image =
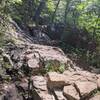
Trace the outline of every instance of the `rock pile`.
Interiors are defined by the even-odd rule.
[[[100,78],[94,74],[92,74],[88,72],[84,71],[72,72],[69,71],[69,73],[67,70],[68,74],[64,74],[67,72],[65,72],[62,74],[57,73],[55,72],[51,72],[47,73],[47,78],[46,76],[47,85],[45,82],[44,87],[47,86],[48,88],[48,90],[45,89],[44,94],[47,91],[52,91],[54,93],[55,99],[56,100],[57,97],[57,100],[90,100],[88,99],[92,97],[91,96],[95,91],[96,90],[99,88],[98,85],[97,80]],[[43,85],[41,81],[40,84],[40,85],[42,89]],[[100,98],[98,99],[95,100],[99,100]],[[41,88],[40,92],[42,90]],[[49,99],[52,100],[54,99]],[[33,81],[35,81],[34,79]],[[37,93],[38,95],[38,92]]]
[[[31,94],[33,99],[36,100],[100,100],[100,93],[99,93],[93,97],[94,93],[99,89],[97,81],[99,79],[98,75],[92,74],[89,72],[84,71],[80,72],[70,72],[69,70],[69,74],[71,75],[66,75],[65,72],[62,74],[61,74],[54,72],[48,72],[46,76],[38,75],[31,76],[32,85],[30,85],[30,94]],[[11,85],[5,84],[3,89],[4,93],[3,92],[2,98],[8,98],[10,98],[6,100],[24,100],[22,97],[22,95],[18,94],[18,90],[21,92],[19,93],[24,93],[24,98],[26,98],[25,100],[27,99],[28,95],[27,93],[29,90],[29,85],[28,80],[26,77],[23,82],[21,80],[20,84],[15,85],[17,86],[16,88],[14,84]],[[84,73],[84,77],[83,75]],[[25,96],[26,94],[26,97]],[[5,100],[7,99],[4,99]]]
[[[10,64],[11,67],[5,68],[5,71],[8,76],[9,74],[10,80],[10,82],[6,80],[0,82],[3,82],[1,83],[0,84],[0,100],[100,100],[100,91],[99,93],[100,85],[100,74],[90,73],[92,72],[85,71],[76,67],[70,59],[65,56],[65,55],[59,48],[55,47],[47,46],[33,44],[31,45],[29,44],[27,45],[9,46],[9,48],[6,48],[5,51],[1,50],[2,51],[0,56],[2,61],[6,58]],[[1,74],[0,73],[0,78],[2,77],[2,81],[3,79],[3,78]],[[59,71],[62,69],[64,69],[63,71]],[[8,56],[3,56],[6,54]],[[1,63],[1,68],[3,67]]]

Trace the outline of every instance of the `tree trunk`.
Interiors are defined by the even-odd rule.
[[[45,6],[46,0],[41,0],[39,5],[36,11],[35,12],[33,20],[34,19],[36,23],[36,25],[38,25],[40,16],[42,11],[43,10]]]
[[[99,14],[97,19],[96,22],[95,26],[93,30],[93,40],[95,40],[95,37],[96,33],[95,35],[96,31],[96,27],[98,23],[100,16],[100,14]]]

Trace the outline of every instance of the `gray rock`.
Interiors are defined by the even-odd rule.
[[[14,84],[8,84],[10,85],[5,85],[4,88],[4,98],[3,96],[4,100],[23,100],[23,99],[19,94]]]
[[[47,91],[47,84],[46,79],[42,76],[33,76],[32,78],[33,82],[33,86],[38,89],[45,91]]]
[[[24,89],[22,90],[26,91],[28,90],[28,82],[23,82],[21,83],[17,86],[22,88],[20,89]]]

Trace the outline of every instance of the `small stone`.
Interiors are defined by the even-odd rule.
[[[66,100],[68,99],[64,97],[63,92],[59,89],[55,89],[54,92],[57,99],[58,100]]]
[[[39,67],[39,61],[36,59],[30,59],[28,62],[28,64],[29,68],[38,69]]]
[[[26,91],[28,90],[28,83],[21,83],[17,86],[21,87],[24,91]]]
[[[56,100],[52,93],[48,93],[46,90],[46,92],[44,91],[40,91],[35,89],[34,92],[34,100]]]
[[[38,89],[46,91],[47,89],[47,84],[46,79],[42,76],[33,76],[32,78],[34,87]]]
[[[76,90],[74,86],[70,85],[69,86],[65,86],[63,90],[64,95],[66,96],[68,100],[80,100],[79,94]]]

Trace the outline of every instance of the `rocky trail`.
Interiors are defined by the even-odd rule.
[[[94,71],[92,68],[91,71],[84,70],[75,64],[72,60],[67,57],[61,49],[57,47],[44,45],[46,42],[41,43],[42,45],[27,41],[27,39],[25,38],[25,34],[21,34],[21,36],[17,37],[17,41],[21,41],[14,44],[12,43],[8,43],[4,48],[0,48],[0,100],[100,100],[100,73],[93,73]],[[26,36],[29,40],[30,40],[29,36]],[[23,38],[24,39],[26,39],[24,42]],[[11,33],[10,36],[12,37]],[[17,32],[16,33],[18,36]]]

